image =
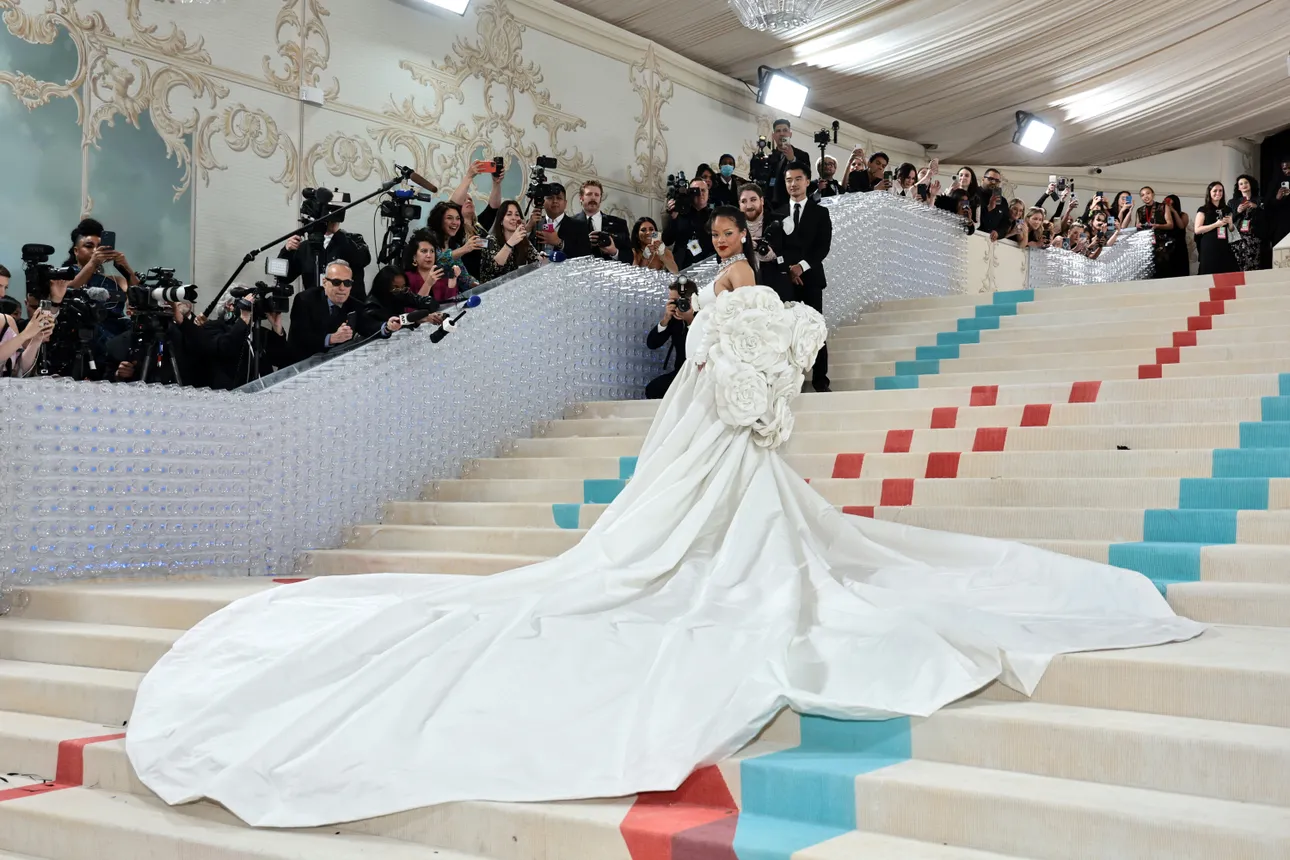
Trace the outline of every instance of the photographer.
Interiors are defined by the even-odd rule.
[[[562,183],[548,183],[541,207],[533,209],[528,230],[536,242],[548,249],[562,251],[566,259],[589,256],[591,252],[588,224],[566,216],[567,205],[566,190]]]
[[[631,264],[631,254],[627,223],[624,219],[602,212],[604,193],[603,186],[599,180],[591,179],[583,182],[579,195],[582,212],[573,219],[587,225],[591,255],[599,259],[615,260]]]
[[[791,122],[786,117],[774,120],[772,131],[774,150],[770,156],[772,177],[769,188],[765,191],[772,208],[778,208],[788,204],[789,196],[786,186],[786,173],[792,163],[804,166],[808,182],[811,178],[810,157],[808,153],[793,146],[791,142],[792,136]]]
[[[285,280],[289,283],[316,271],[321,273],[335,260],[347,260],[352,267],[355,295],[361,301],[365,299],[366,293],[363,269],[372,262],[371,253],[362,235],[340,230],[345,216],[342,212],[337,220],[326,222],[324,234],[314,237],[298,235],[290,237],[277,257],[289,260],[288,273]],[[336,212],[341,206],[328,203],[330,212]],[[319,286],[313,283],[304,283],[302,289]]]
[[[88,218],[82,220],[71,234],[72,245],[66,265],[79,267],[80,271],[71,281],[53,281],[50,285],[50,295],[38,297],[47,298],[56,305],[60,304],[66,291],[72,289],[101,287],[109,292],[108,306],[118,313],[124,308],[126,287],[139,284],[139,278],[121,252],[110,246],[101,244],[105,231],[101,222]],[[120,274],[111,276],[102,273],[102,267],[111,262]]]
[[[336,349],[358,337],[365,338],[378,335],[387,338],[402,327],[398,316],[392,316],[382,323],[365,313],[363,304],[350,294],[353,286],[352,271],[344,260],[336,260],[328,266],[323,279],[323,285],[301,292],[295,297],[290,313],[291,324],[288,343],[297,362],[319,353]]]
[[[825,155],[817,161],[817,170],[819,177],[812,185],[812,196],[818,199],[827,197],[840,196],[843,192],[840,184],[834,178],[838,168],[837,160],[833,156]]]
[[[696,178],[689,182],[689,199],[680,205],[670,192],[666,205],[668,216],[663,232],[663,243],[672,249],[674,258],[679,269],[684,269],[715,254],[708,225],[711,214],[708,186],[704,180]]]
[[[653,270],[666,270],[674,274],[679,271],[671,249],[664,245],[655,220],[646,216],[637,220],[633,226],[632,265]]]
[[[739,208],[746,218],[750,240],[756,252],[761,285],[773,287],[784,301],[792,301],[792,285],[779,260],[783,252],[784,235],[782,222],[776,217],[766,212],[763,192],[759,185],[748,183],[740,188]]]
[[[100,379],[115,382],[147,382],[201,387],[209,384],[207,372],[215,352],[210,333],[196,323],[190,303],[184,301],[142,304],[133,293],[126,313],[132,322],[130,330],[111,338],[104,347],[100,362]]]
[[[667,345],[674,358],[673,368],[651,381],[646,385],[645,394],[647,399],[660,399],[664,397],[686,359],[686,341],[689,327],[697,313],[690,301],[696,290],[695,285],[688,278],[680,277],[669,287],[668,296],[660,323],[648,332],[646,341],[648,349],[655,350]],[[665,356],[664,367],[669,364]]]
[[[13,314],[0,307],[0,376],[27,376],[34,366],[41,346],[53,331],[54,315],[46,311],[37,311],[27,326],[20,326],[15,307]],[[0,299],[5,299],[11,275],[8,269],[0,264]]]
[[[735,175],[735,157],[730,154],[723,154],[719,161],[719,174],[714,178],[710,193],[710,201],[713,206],[737,206],[740,190],[747,180]]]
[[[261,300],[253,290],[242,285],[236,285],[235,290],[242,294],[234,300],[234,316],[223,325],[212,328],[214,360],[211,371],[211,387],[224,390],[230,390],[293,364],[293,356],[286,337],[282,317],[282,297],[269,295],[262,319],[270,324],[266,328],[256,318],[256,306]]]

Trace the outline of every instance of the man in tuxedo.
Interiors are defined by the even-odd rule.
[[[784,241],[783,255],[792,287],[794,299],[822,312],[822,294],[827,285],[823,265],[831,247],[832,227],[829,212],[821,203],[808,197],[809,174],[805,165],[792,163],[786,171],[786,185],[789,196],[789,205],[779,213],[783,221]],[[816,392],[829,392],[827,346],[821,348],[813,369],[812,386]]]
[[[601,211],[604,195],[603,186],[599,180],[592,179],[584,182],[579,193],[582,212],[573,219],[585,223],[588,228],[588,238],[591,255],[600,259],[617,260],[631,265],[632,258],[628,227],[626,220]],[[610,241],[607,246],[598,245],[598,234],[608,235]]]
[[[290,313],[291,322],[288,343],[296,362],[320,353],[337,349],[357,336],[366,337],[378,334],[385,339],[401,328],[399,317],[393,316],[383,323],[365,312],[363,303],[351,294],[354,283],[351,266],[343,260],[335,260],[326,268],[322,286],[305,290],[295,296]]]
[[[785,236],[782,223],[773,213],[766,209],[763,190],[756,183],[746,183],[740,188],[739,207],[747,221],[748,229],[757,257],[758,283],[772,287],[784,301],[793,301],[793,286],[779,261],[782,255]],[[759,247],[763,239],[767,247],[763,253]]]
[[[529,232],[548,248],[559,250],[569,259],[591,255],[588,222],[566,216],[567,205],[566,190],[561,183],[551,183],[548,187],[548,194],[544,199],[542,208],[534,211]],[[549,224],[551,229],[545,229]]]
[[[687,312],[677,311],[676,301],[680,295],[679,288],[689,282],[684,278],[680,278],[670,287],[663,317],[659,324],[651,329],[647,335],[647,347],[653,351],[668,345],[675,358],[672,369],[650,381],[645,388],[646,399],[662,399],[666,394],[668,389],[678,373],[686,358],[686,340],[689,326],[694,319],[695,311],[692,306]]]
[[[1269,243],[1274,248],[1290,231],[1290,155],[1280,160],[1280,175],[1275,177],[1274,184],[1268,191],[1266,205],[1268,220]]]
[[[359,302],[366,301],[364,270],[372,261],[371,253],[362,235],[341,230],[343,213],[338,221],[327,221],[325,233],[321,236],[322,248],[316,264],[314,260],[317,244],[309,241],[308,237],[292,236],[277,256],[290,260],[286,282],[291,282],[303,277],[302,290],[318,287],[318,283],[309,282],[315,272],[321,275],[331,263],[338,260],[346,261],[353,274],[354,287],[351,292]],[[333,211],[341,207],[333,206]]]
[[[714,207],[719,206],[739,206],[740,190],[747,180],[734,174],[736,161],[732,154],[723,154],[719,161],[719,173],[714,177],[710,195],[711,203]]]
[[[805,170],[808,181],[811,177],[810,158],[808,153],[793,146],[791,142],[792,134],[791,122],[785,118],[779,118],[773,124],[772,136],[775,149],[771,156],[772,179],[767,192],[767,198],[773,208],[781,208],[788,203],[789,197],[786,186],[786,173],[790,165],[795,164],[799,165]]]

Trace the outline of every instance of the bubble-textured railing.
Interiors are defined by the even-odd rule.
[[[1052,249],[1033,250],[1029,252],[1028,285],[1030,289],[1042,289],[1076,284],[1115,283],[1149,278],[1154,270],[1152,231],[1126,232],[1111,246],[1103,250],[1096,260],[1069,251]]]
[[[377,516],[384,502],[413,496],[429,480],[458,474],[463,460],[493,454],[504,441],[525,435],[533,423],[559,416],[572,402],[640,397],[645,383],[663,370],[663,352],[645,348],[645,334],[660,316],[670,274],[585,259],[540,268],[493,289],[450,337],[434,345],[425,331],[407,332],[276,378],[273,384],[251,393],[69,381],[0,379],[0,601],[16,585],[90,576],[281,575],[292,571],[301,550],[337,545],[346,527]],[[966,237],[955,217],[887,195],[870,193],[829,200],[835,235],[826,267],[825,315],[833,326],[852,322],[881,300],[960,292]],[[709,280],[717,265],[709,260],[688,272],[699,282]]]

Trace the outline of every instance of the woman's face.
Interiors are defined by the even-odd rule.
[[[1100,212],[1093,217],[1092,222],[1093,229],[1099,232],[1106,231],[1108,224],[1107,216],[1103,213]]]
[[[972,175],[971,170],[965,167],[960,170],[957,175],[961,187],[966,188],[970,186],[972,179]]]
[[[474,223],[476,219],[476,210],[473,198],[468,195],[465,202],[462,205],[462,214],[465,221]]]
[[[638,233],[638,238],[640,246],[647,246],[650,242],[655,233],[655,226],[651,223],[647,221],[641,224]]]
[[[711,232],[711,237],[715,248],[721,258],[725,259],[741,252],[744,238],[744,234],[732,218],[722,217],[714,220]]]
[[[522,217],[518,207],[513,204],[508,206],[502,220],[503,228],[507,233],[511,233],[518,229],[522,222]]]
[[[390,288],[392,292],[401,292],[407,290],[407,284],[406,277],[401,273],[396,273],[392,280]]]
[[[429,242],[422,241],[418,245],[415,256],[416,267],[421,270],[427,270],[433,267],[435,256],[435,250]]]
[[[74,254],[77,264],[83,266],[89,262],[100,242],[99,237],[93,236],[86,236],[79,239],[76,244],[74,250]]]
[[[1225,188],[1220,184],[1216,184],[1211,189],[1209,193],[1210,200],[1214,205],[1218,205],[1223,199],[1225,195]]]
[[[1035,212],[1027,217],[1027,222],[1032,231],[1037,231],[1042,228],[1045,218],[1043,212]]]
[[[917,172],[907,172],[900,179],[900,184],[903,189],[907,189],[914,186],[916,184],[917,176]]]
[[[443,216],[443,227],[445,235],[449,237],[453,237],[460,231],[462,222],[460,213],[455,209],[447,209]]]
[[[1237,187],[1242,196],[1247,197],[1252,197],[1250,183],[1248,179],[1244,177],[1240,179],[1239,178]]]
[[[702,179],[708,186],[710,190],[714,181],[714,176],[712,170],[704,170],[698,178]]]
[[[1122,193],[1118,199],[1117,206],[1121,207],[1130,206],[1132,202],[1132,196],[1128,193]]]
[[[1013,203],[1010,207],[1010,212],[1011,216],[1014,221],[1021,220],[1023,217],[1025,212],[1024,205],[1020,203]]]

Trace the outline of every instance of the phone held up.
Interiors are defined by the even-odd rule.
[[[117,245],[117,240],[115,231],[104,231],[100,238],[100,245],[116,249]]]

